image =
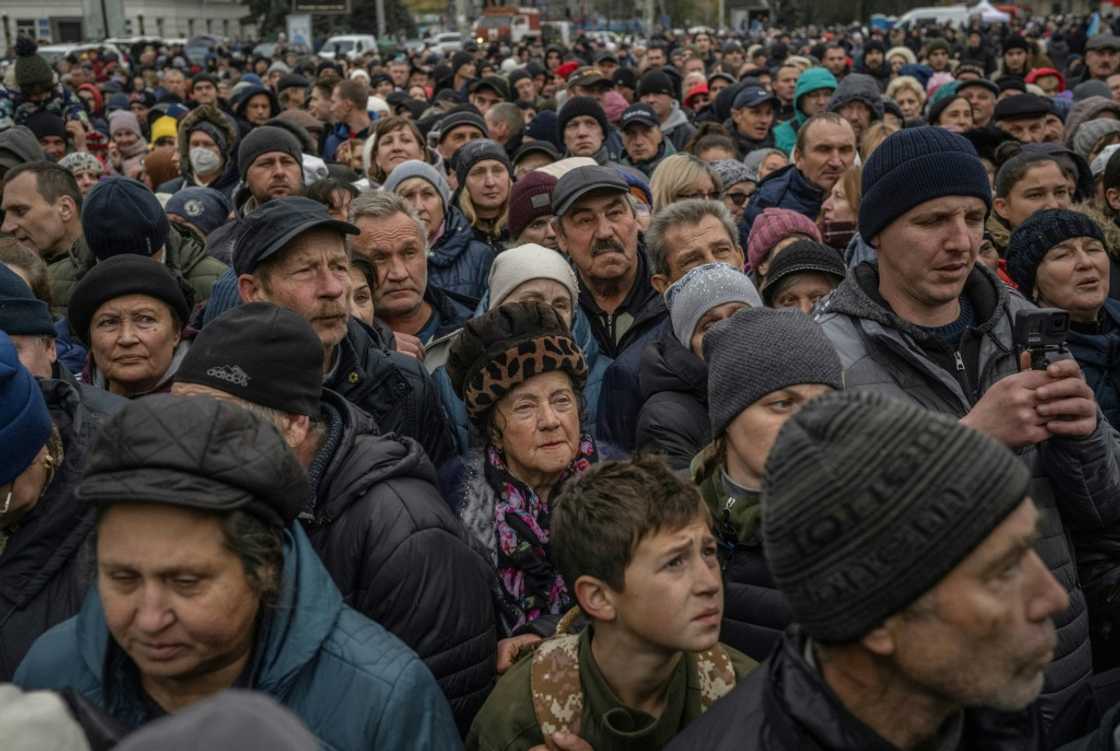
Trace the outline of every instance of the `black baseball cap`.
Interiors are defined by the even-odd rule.
[[[653,109],[648,105],[640,103],[636,103],[628,107],[622,114],[619,121],[619,126],[620,130],[624,130],[632,124],[640,124],[650,127],[659,127],[660,123],[659,119]]]
[[[739,109],[747,107],[754,107],[769,102],[777,106],[781,105],[778,97],[760,86],[750,85],[744,87],[737,93],[733,102],[732,109]]]
[[[559,179],[552,193],[553,214],[558,217],[569,211],[575,202],[589,193],[602,190],[623,193],[629,193],[629,186],[614,168],[597,165],[578,167],[571,170]]]
[[[233,266],[237,274],[252,274],[260,263],[274,255],[296,236],[314,228],[329,228],[347,235],[357,235],[360,231],[354,225],[335,219],[329,214],[325,205],[299,195],[273,199],[240,220],[233,252]]]

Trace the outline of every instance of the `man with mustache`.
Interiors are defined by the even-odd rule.
[[[1012,295],[991,271],[976,262],[992,200],[987,174],[973,146],[961,136],[934,126],[897,131],[872,153],[863,168],[859,234],[877,250],[877,261],[861,263],[818,308],[815,316],[842,359],[846,389],[876,391],[945,414],[1017,451],[1031,475],[1028,494],[1041,513],[1039,553],[1067,591],[1070,603],[1055,616],[1060,644],[1047,670],[1041,701],[1046,730],[1054,748],[1089,731],[1093,707],[1088,680],[1094,668],[1089,639],[1093,612],[1089,610],[1081,582],[1092,583],[1111,572],[1112,558],[1096,551],[1120,519],[1120,436],[1102,415],[1074,359],[1057,360],[1044,370],[1029,370],[1029,358],[1019,357],[1012,335],[1016,316],[1034,308],[1022,296]]]
[[[371,414],[382,432],[395,432],[416,439],[437,467],[449,457],[452,450],[450,434],[432,382],[416,359],[387,349],[379,332],[368,328],[349,315],[350,257],[345,236],[358,234],[358,227],[333,219],[323,204],[298,196],[276,198],[241,220],[232,258],[241,302],[270,302],[303,315],[318,335],[323,348],[323,384]]]
[[[639,251],[639,227],[627,184],[614,167],[584,166],[573,169],[560,178],[552,192],[553,226],[560,249],[572,262],[580,281],[580,303],[602,352],[616,360],[608,369],[601,392],[597,436],[625,448],[633,445],[637,415],[641,406],[637,375],[640,354],[646,345],[655,340],[667,318],[667,309],[653,281],[645,253]]]
[[[1058,641],[1053,620],[1069,607],[1070,597],[1039,556],[1046,523],[1030,492],[1031,473],[1008,448],[948,417],[878,395],[839,392],[813,399],[785,422],[765,465],[761,540],[770,572],[793,612],[795,622],[764,664],[672,742],[668,750],[789,749],[1011,749],[1031,751],[1052,747],[1039,732],[1039,692]]]

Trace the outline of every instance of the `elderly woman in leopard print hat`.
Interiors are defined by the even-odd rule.
[[[532,622],[543,619],[537,630],[548,634],[549,626],[574,603],[550,557],[550,500],[564,479],[584,471],[599,459],[593,439],[580,431],[581,393],[587,374],[586,360],[561,317],[549,306],[534,302],[504,304],[467,323],[449,353],[447,371],[457,392],[462,397],[483,449],[445,467],[440,477],[445,493],[477,545],[496,566],[500,632],[505,636],[533,631]]]

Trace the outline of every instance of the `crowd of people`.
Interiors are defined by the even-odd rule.
[[[477,749],[481,751],[712,749],[1087,750],[1120,748],[1120,359],[1120,42],[1106,20],[1056,16],[961,28],[775,28],[659,35],[611,49],[582,35],[570,48],[537,41],[323,59],[278,46],[272,59],[215,49],[200,66],[173,45],[140,45],[127,56],[89,50],[51,64],[23,37],[0,85],[0,744],[6,749]],[[1044,319],[1049,358],[1022,333]]]

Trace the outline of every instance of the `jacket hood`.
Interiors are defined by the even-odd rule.
[[[303,667],[316,657],[335,624],[343,608],[342,597],[301,527],[297,522],[284,531],[284,558],[277,606],[267,609],[267,617],[258,628],[252,668],[255,679],[254,689],[275,696],[283,695]],[[102,678],[104,692],[126,706],[119,714],[106,707],[115,716],[127,715],[138,697],[124,696],[104,684],[112,678],[105,675],[107,652],[113,642],[106,625],[104,610],[96,587],[90,587],[76,621],[78,643],[87,671]]]
[[[823,67],[815,67],[807,70],[799,76],[795,87],[794,100],[795,118],[800,126],[807,117],[800,107],[800,98],[804,95],[824,88],[837,89],[838,83],[832,73]]]
[[[264,94],[268,95],[270,102],[270,119],[279,115],[281,110],[276,95],[272,90],[261,85],[254,84],[247,87],[237,95],[237,98],[232,102],[235,115],[240,119],[245,119],[244,114],[245,107],[250,99],[259,94]]]
[[[675,128],[689,124],[688,118],[682,109],[674,102],[672,111],[664,123],[661,124],[661,130],[663,134],[667,134]]]
[[[1072,147],[1073,137],[1079,127],[1090,120],[1099,119],[1103,113],[1109,113],[1120,119],[1120,104],[1102,96],[1092,96],[1075,103],[1070,110],[1066,119],[1063,140],[1067,147]]]
[[[235,153],[238,139],[237,129],[229,117],[213,106],[206,105],[198,107],[191,111],[184,117],[179,126],[178,150],[180,157],[180,170],[182,175],[190,178],[189,139],[189,133],[198,124],[204,122],[211,124],[221,132],[226,139],[227,145],[227,150],[224,156],[227,169],[235,159],[231,159],[231,155]]]
[[[364,496],[372,486],[393,478],[413,478],[436,484],[436,471],[420,445],[413,438],[392,434],[383,434],[372,417],[333,391],[324,388],[322,400],[333,420],[329,434],[336,434],[338,439],[323,446],[314,463],[324,466],[314,490],[319,501],[316,506],[316,523],[329,523],[338,518],[346,508]]]
[[[670,327],[666,327],[660,336],[642,352],[640,362],[639,381],[642,401],[646,401],[654,394],[665,391],[676,391],[690,394],[703,403],[707,404],[707,389],[708,371],[705,363],[677,340]]]
[[[25,126],[15,126],[0,132],[0,152],[9,152],[24,162],[40,161],[45,158],[43,151],[34,133]]]
[[[446,268],[452,266],[462,253],[466,251],[474,237],[473,229],[460,209],[452,204],[448,204],[444,222],[444,230],[436,246],[432,248],[428,261],[430,265],[440,268]]]
[[[877,263],[865,262],[854,268],[839,286],[821,302],[818,310],[813,314],[816,320],[833,313],[876,322],[884,327],[899,330],[920,342],[926,340],[928,335],[923,329],[897,316],[878,293],[879,278]],[[974,303],[979,300],[987,303],[977,306],[977,317],[982,320],[975,328],[981,335],[992,329],[1004,312],[1009,294],[1007,288],[993,273],[977,262],[965,283],[964,291]]]
[[[874,119],[881,119],[883,115],[883,104],[880,89],[875,79],[868,75],[860,73],[851,73],[844,78],[836,89],[827,109],[832,112],[838,111],[844,105],[854,101],[863,102],[871,108],[874,114]]]

